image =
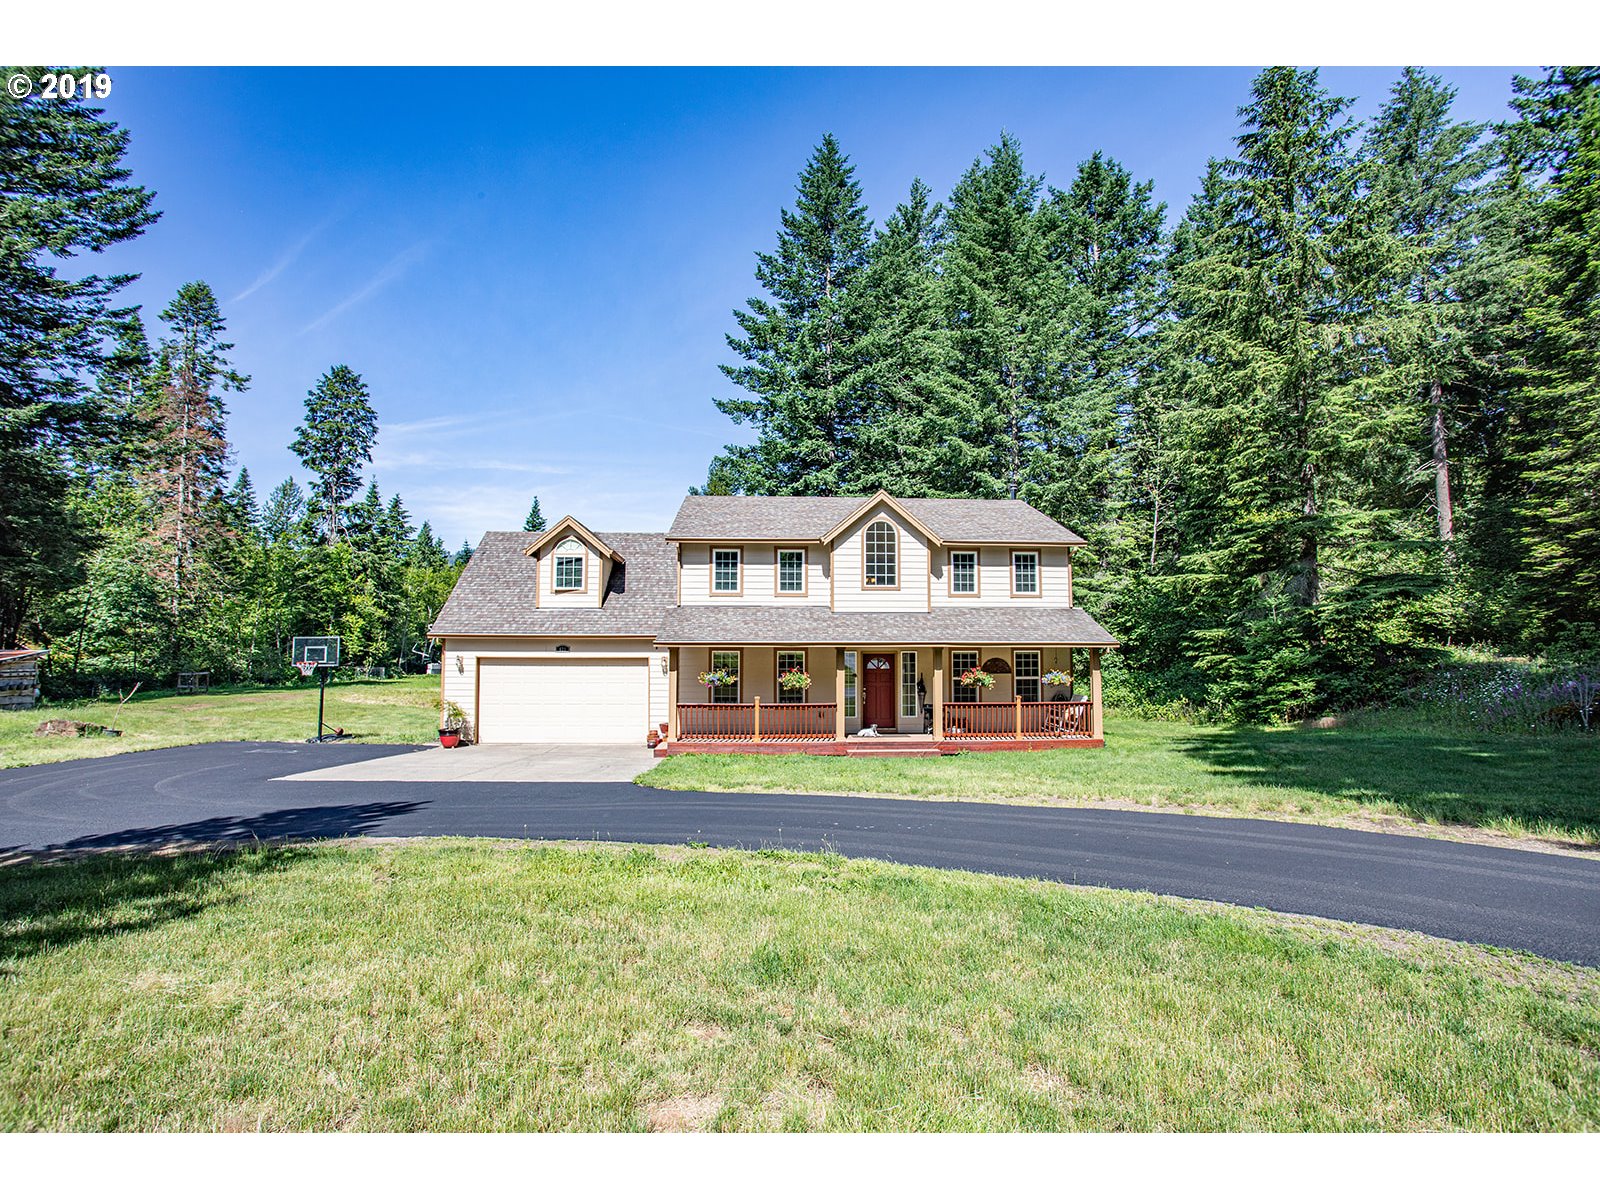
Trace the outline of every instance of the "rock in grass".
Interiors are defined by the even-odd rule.
[[[60,718],[53,718],[41,722],[33,731],[36,736],[64,736],[93,737],[97,736],[116,737],[121,736],[121,731],[96,724],[81,722]]]

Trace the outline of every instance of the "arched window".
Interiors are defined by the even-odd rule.
[[[897,534],[893,525],[884,519],[870,523],[865,532],[864,563],[864,586],[870,588],[893,588],[898,587]]]
[[[561,542],[555,549],[553,561],[554,577],[554,590],[559,591],[583,591],[585,586],[584,574],[586,558],[586,552],[581,542],[570,537]]]

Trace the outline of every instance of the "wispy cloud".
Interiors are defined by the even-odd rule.
[[[388,263],[363,285],[303,328],[301,334],[312,332],[321,327],[351,308],[361,303],[399,278],[426,255],[430,243],[425,240],[416,243],[392,258]]]
[[[238,303],[270,283],[291,266],[304,252],[314,239],[334,223],[335,217],[332,214],[316,225],[293,244],[248,286],[232,299],[232,303]]]

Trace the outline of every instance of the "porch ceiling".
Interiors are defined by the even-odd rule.
[[[668,609],[657,642],[661,645],[998,645],[1003,644],[1111,647],[1119,643],[1081,608],[1008,607],[953,607],[924,612],[841,612],[818,606],[691,606]]]

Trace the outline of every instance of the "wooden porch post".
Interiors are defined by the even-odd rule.
[[[754,698],[753,715],[753,739],[756,743],[761,741],[761,731],[760,727],[761,709],[761,697],[757,694]]]
[[[678,715],[679,693],[678,687],[679,669],[679,648],[673,645],[668,652],[668,687],[669,691],[668,706],[668,742],[676,740],[678,736]]]
[[[944,732],[943,695],[944,689],[945,647],[934,647],[932,652],[933,656],[933,726],[932,735],[935,741],[943,740]]]
[[[1091,683],[1090,692],[1091,716],[1091,731],[1094,738],[1103,739],[1102,684],[1101,677],[1100,652],[1097,648],[1089,651]]]
[[[1014,740],[1021,740],[1022,736],[1022,715],[1020,695],[1014,694]]]
[[[845,694],[845,648],[839,647],[836,651],[835,708],[835,729],[834,740],[841,743],[846,739],[844,702]]]

